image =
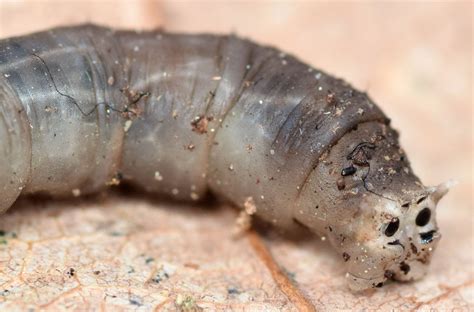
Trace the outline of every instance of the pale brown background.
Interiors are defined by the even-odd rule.
[[[302,2],[260,2],[82,1],[2,1],[0,5],[0,38],[58,26],[91,21],[115,27],[148,28],[163,26],[170,31],[235,33],[266,43],[275,45],[298,56],[312,65],[344,78],[360,89],[366,90],[393,120],[393,125],[401,131],[401,140],[416,170],[426,185],[433,185],[451,178],[460,182],[439,205],[438,219],[443,236],[428,276],[421,281],[410,284],[391,284],[379,290],[362,294],[352,294],[346,288],[340,260],[325,243],[315,239],[295,242],[275,237],[264,238],[276,260],[294,279],[300,290],[318,310],[351,309],[452,309],[463,310],[474,309],[472,161],[473,157],[472,98],[472,43],[472,3],[468,2],[336,2],[332,3]],[[231,231],[236,213],[229,206],[212,210],[180,204],[175,206],[146,198],[110,195],[99,200],[56,202],[21,202],[0,219],[0,228],[6,232],[0,245],[0,309],[19,309],[43,307],[48,310],[67,309],[85,310],[100,309],[171,310],[184,307],[242,310],[296,310],[294,306],[280,290],[246,238],[233,241]]]

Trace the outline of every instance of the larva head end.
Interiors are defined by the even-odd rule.
[[[344,243],[343,257],[347,265],[349,285],[352,290],[359,291],[364,289],[381,287],[387,280],[408,281],[418,280],[426,274],[433,253],[441,237],[436,220],[436,204],[452,185],[452,183],[445,183],[437,187],[420,192],[413,192],[413,198],[409,203],[393,198],[393,192],[391,198],[367,196],[362,202],[362,213],[357,224],[352,224],[353,240]],[[367,225],[372,223],[372,227]]]

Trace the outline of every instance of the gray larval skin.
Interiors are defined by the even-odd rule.
[[[59,196],[93,193],[124,180],[148,191],[172,196],[176,198],[197,200],[209,191],[240,206],[250,199],[255,203],[257,216],[282,228],[304,225],[330,241],[347,267],[349,285],[354,291],[381,286],[387,279],[412,280],[423,276],[440,235],[435,220],[436,204],[448,189],[447,184],[432,188],[425,188],[413,173],[388,119],[366,94],[353,89],[350,85],[275,49],[233,36],[171,34],[158,31],[142,32],[118,31],[90,25],[57,29],[0,41],[0,212],[8,209],[20,194],[46,193]]]

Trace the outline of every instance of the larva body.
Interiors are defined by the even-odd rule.
[[[186,199],[197,200],[209,191],[240,206],[251,197],[257,208],[256,215],[278,226],[288,228],[298,223],[327,238],[342,256],[347,266],[349,283],[353,290],[379,286],[388,278],[403,280],[416,279],[423,274],[439,237],[433,209],[446,188],[425,189],[412,172],[386,117],[367,95],[355,90],[342,80],[334,78],[274,49],[232,36],[185,35],[150,32],[141,33],[116,31],[91,25],[58,29],[0,41],[0,212],[8,209],[20,194],[46,193],[57,196],[92,193],[124,179],[149,191]]]

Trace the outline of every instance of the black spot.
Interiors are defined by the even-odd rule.
[[[342,169],[341,174],[343,176],[347,176],[355,174],[357,170],[353,165],[350,166]]]
[[[376,288],[380,288],[384,285],[383,282],[381,282],[375,285]]]
[[[237,288],[233,287],[229,287],[227,290],[227,293],[230,294],[239,294],[241,293]]]
[[[424,226],[429,223],[431,216],[431,210],[428,208],[423,208],[418,214],[415,221],[417,226]]]
[[[423,244],[427,244],[433,241],[433,235],[436,231],[435,230],[431,230],[431,231],[423,233],[420,233],[420,237]]]
[[[169,275],[165,272],[159,272],[159,273],[155,275],[156,276],[152,278],[151,281],[158,284],[164,280],[169,278]]]
[[[67,272],[66,274],[70,277],[73,277],[75,274],[75,270],[74,268],[70,268]]]
[[[405,275],[409,273],[410,269],[411,269],[409,265],[404,262],[401,262],[400,265],[400,269]]]
[[[406,203],[401,206],[404,208],[408,208],[409,207],[409,203]]]
[[[130,300],[129,298],[129,303],[132,305],[139,306],[143,305],[142,304],[139,300],[131,298]]]
[[[387,237],[391,237],[392,236],[398,231],[399,227],[399,219],[397,218],[393,218],[392,220],[387,226],[385,230],[385,234]]]
[[[405,248],[405,247],[397,238],[397,240],[387,243],[389,245],[395,245],[393,246],[397,245],[401,246],[404,250]]]
[[[422,197],[415,203],[419,204],[427,198],[426,196]]]
[[[410,246],[413,253],[416,254],[418,253],[418,250],[416,246],[412,243],[410,243]]]
[[[346,262],[350,259],[350,255],[348,253],[344,252],[343,252],[342,256],[345,262]]]

